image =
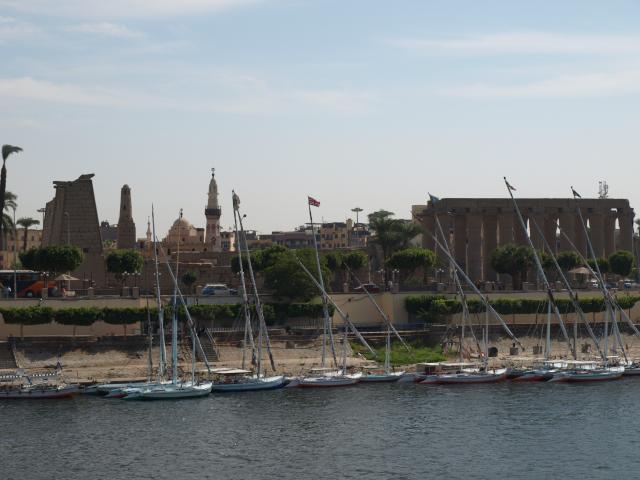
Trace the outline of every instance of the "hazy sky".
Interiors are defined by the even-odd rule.
[[[566,197],[572,184],[585,196],[596,196],[599,179],[608,181],[611,197],[628,197],[637,208],[640,203],[637,154],[640,141],[640,3],[633,1],[525,1],[173,0],[0,0],[0,142],[23,146],[24,152],[9,159],[8,188],[18,194],[18,216],[33,216],[54,195],[52,180],[71,180],[83,173],[93,173],[100,220],[117,221],[120,186],[130,184],[138,236],[143,236],[152,201],[156,204],[159,232],[162,236],[182,206],[187,220],[202,227],[211,166],[216,168],[223,210],[222,227],[231,226],[231,189],[236,188],[247,216],[247,227],[265,231],[291,228],[307,221],[306,196],[311,195],[323,202],[316,215],[330,221],[344,220],[357,205],[368,213],[381,207],[407,218],[412,204],[424,203],[428,191],[439,196],[505,196],[502,175],[506,174],[521,196]]]

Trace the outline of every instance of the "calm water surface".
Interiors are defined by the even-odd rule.
[[[362,385],[340,389],[314,390],[287,389],[276,391],[218,395],[196,400],[136,403],[90,397],[53,401],[0,401],[0,479],[247,479],[467,479],[471,478],[548,479],[582,479],[637,478],[640,474],[640,378],[594,385],[510,384],[468,386]]]

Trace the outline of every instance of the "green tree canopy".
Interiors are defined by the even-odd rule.
[[[609,272],[610,271],[610,267],[609,262],[606,258],[601,257],[597,259],[597,264],[601,273],[604,274]],[[595,263],[592,259],[588,259],[590,260],[587,260],[588,265],[595,271],[597,271],[596,268],[596,261]]]
[[[406,278],[410,276],[420,267],[427,268],[433,266],[435,263],[436,257],[434,252],[428,249],[417,247],[412,247],[394,252],[388,261],[388,265],[393,268],[400,270],[402,278]]]
[[[55,274],[74,270],[78,268],[84,259],[81,249],[75,246],[66,245],[62,246],[53,246],[37,248],[33,248],[19,254],[20,260],[23,266],[28,269]]]
[[[581,264],[580,256],[576,252],[572,251],[564,251],[557,254],[556,259],[558,263],[562,270],[566,272],[573,269],[577,267]]]
[[[384,210],[379,210],[368,215],[370,229],[374,231],[375,235],[372,239],[373,242],[379,245],[382,251],[385,273],[388,266],[387,263],[393,253],[399,250],[408,248],[411,240],[423,231],[421,226],[408,220],[398,219],[393,218],[394,213]]]
[[[350,252],[342,254],[342,263],[346,266],[353,271],[359,270],[368,264],[369,259],[366,253],[360,250],[348,251]]]
[[[27,249],[28,235],[28,229],[33,226],[40,224],[39,220],[28,217],[22,217],[17,220],[16,224],[20,226],[24,229],[23,242],[23,251]]]
[[[521,289],[523,279],[529,267],[533,265],[534,260],[533,253],[529,247],[525,246],[519,246],[512,244],[507,244],[498,248],[491,254],[491,267],[498,273],[511,275],[514,289]]]
[[[268,255],[263,271],[266,287],[272,290],[276,297],[307,301],[320,294],[316,286],[299,265],[296,259],[296,255],[309,271],[317,278],[317,267],[314,249],[301,249],[294,252],[284,247],[279,252],[271,251]],[[331,272],[327,266],[325,258],[321,258],[321,267],[325,285],[330,285],[332,276]]]
[[[109,252],[106,258],[106,262],[107,272],[114,273],[117,279],[123,281],[125,272],[130,274],[140,272],[144,263],[142,255],[137,251],[133,249],[122,249]]]
[[[631,252],[624,250],[618,250],[611,255],[608,260],[610,267],[610,271],[615,274],[620,276],[625,277],[629,276],[632,270],[633,266],[634,258]]]
[[[181,278],[182,282],[186,285],[189,291],[191,291],[193,284],[197,281],[197,277],[198,278],[196,273],[192,271],[188,271],[183,274]]]

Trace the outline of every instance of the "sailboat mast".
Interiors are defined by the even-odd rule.
[[[148,382],[151,382],[153,367],[152,351],[153,345],[153,334],[151,322],[151,316],[149,306],[149,299],[147,295],[146,299],[147,321],[147,325],[149,341],[148,348]]]
[[[164,328],[164,313],[161,300],[161,295],[159,278],[158,259],[158,250],[155,226],[154,208],[152,204],[152,218],[153,240],[156,288],[156,296],[158,312],[159,331],[160,341],[160,354],[158,374],[160,378],[164,377],[166,370],[166,350]]]
[[[463,362],[463,350],[465,331],[466,320],[469,318],[469,314],[467,300],[457,273],[450,260],[449,264],[454,273],[454,282],[462,303],[463,308],[462,315],[461,330],[459,344],[459,360]],[[449,255],[451,255],[451,249],[437,214],[435,216],[436,226]]]
[[[547,304],[547,323],[546,327],[545,350],[545,360],[549,360],[551,353],[551,326],[552,306],[550,301],[548,299]]]
[[[510,185],[504,176],[504,181],[512,201],[518,219],[533,255],[539,277],[542,279],[544,287],[547,293],[548,300],[551,304],[556,317],[570,351],[575,359],[577,358],[577,354],[574,350],[569,339],[563,320],[556,303],[549,283],[541,262],[539,255],[534,246],[521,213],[514,196],[513,193],[514,188]]]
[[[245,246],[247,256],[250,279],[252,284],[253,292],[258,319],[259,329],[258,336],[257,373],[259,378],[262,368],[262,352],[263,340],[266,341],[266,345],[271,367],[274,372],[276,370],[275,363],[271,349],[269,337],[266,325],[262,303],[259,296],[250,254],[247,243],[243,225],[242,216],[239,209],[239,199],[236,194],[234,198],[234,207],[236,210],[239,223],[241,236]]]
[[[386,340],[385,356],[384,367],[384,373],[388,376],[391,372],[390,364],[391,342],[391,330],[390,325],[387,325]]]
[[[321,287],[322,292],[322,299],[324,322],[323,332],[322,355],[321,365],[324,369],[326,366],[326,347],[327,341],[329,342],[333,357],[334,365],[337,366],[337,361],[333,337],[331,321],[328,311],[328,303],[327,296],[324,290],[324,284],[320,261],[319,252],[313,220],[311,206],[311,202],[308,200],[308,207],[314,247],[318,274],[318,281]]]
[[[177,319],[178,315],[177,292],[178,285],[176,280],[174,287],[173,304],[172,327],[172,382],[175,386],[177,382],[177,328],[178,324]],[[179,273],[180,242],[181,231],[181,227],[183,212],[180,208],[178,227],[177,252],[176,255],[176,267],[175,274],[177,280]]]
[[[242,292],[243,309],[245,318],[244,336],[242,358],[242,368],[246,368],[246,352],[248,340],[249,340],[251,347],[252,359],[255,358],[255,347],[251,325],[251,321],[249,304],[246,285],[242,253],[243,251],[243,240],[238,229],[238,212],[234,207],[234,226],[237,246],[238,250],[239,270]],[[245,244],[245,248],[248,252],[248,248]],[[235,191],[231,193],[235,196]]]

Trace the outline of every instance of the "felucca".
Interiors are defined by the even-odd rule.
[[[264,368],[262,351],[263,343],[266,343],[271,368],[275,373],[275,365],[272,353],[262,305],[257,288],[250,254],[243,225],[243,218],[240,212],[240,198],[234,191],[232,194],[235,230],[238,241],[238,251],[239,269],[242,291],[243,309],[245,317],[245,325],[243,345],[243,363],[241,369],[216,369],[211,372],[219,379],[212,384],[212,391],[219,392],[230,392],[268,390],[284,387],[286,379],[281,375],[267,376]],[[246,255],[247,264],[253,291],[254,304],[258,319],[258,329],[257,350],[254,340],[251,326],[250,307],[244,273],[243,256],[243,249]],[[247,341],[251,346],[251,358],[255,361],[256,371],[245,370]]]

